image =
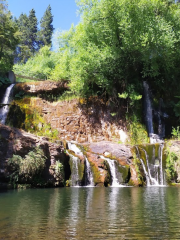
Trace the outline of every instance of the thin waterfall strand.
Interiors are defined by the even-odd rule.
[[[94,186],[93,176],[90,164],[87,158],[85,156],[86,170],[86,180],[85,185],[89,187]]]
[[[71,166],[71,186],[79,186],[79,173],[78,164],[79,160],[78,157],[72,156],[74,155],[69,154]]]
[[[109,165],[110,171],[112,178],[112,183],[111,187],[124,187],[124,186],[120,184],[118,179],[117,176],[117,171],[116,167],[115,160],[113,160],[106,158],[102,156],[100,157],[107,161]]]
[[[7,116],[9,110],[9,106],[7,105],[3,107],[2,108],[0,111],[0,122],[3,124],[5,124]],[[15,84],[11,84],[6,90],[2,103],[3,104],[9,104],[10,100],[10,98],[11,92]]]

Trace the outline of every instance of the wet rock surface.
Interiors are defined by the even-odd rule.
[[[91,143],[87,145],[90,151],[94,153],[102,155],[105,157],[109,157],[109,158],[118,160],[121,165],[125,165],[130,164],[132,163],[133,155],[132,157],[131,147],[126,145],[115,143],[108,141],[105,141],[101,142]]]
[[[69,156],[64,153],[65,148],[62,142],[55,143],[49,142],[47,138],[43,137],[38,137],[34,135],[21,130],[15,128],[11,128],[7,126],[0,124],[0,182],[5,182],[8,174],[7,165],[7,160],[13,156],[13,154],[23,157],[27,154],[37,146],[41,148],[47,158],[46,165],[43,175],[46,181],[50,183],[53,186],[60,186],[57,182],[55,171],[57,170],[55,166],[57,160],[63,163],[65,168],[65,180],[70,178],[70,168],[67,174],[67,170],[69,167]],[[94,186],[109,186],[111,182],[111,176],[109,172],[108,166],[106,162],[103,157],[105,157],[119,161],[119,171],[122,172],[122,177],[121,184],[128,184],[129,180],[133,181],[133,185],[138,185],[136,173],[133,163],[133,157],[131,151],[131,147],[121,144],[113,143],[108,141],[102,142],[81,144],[77,144],[83,151],[84,156],[79,156],[71,151],[70,153],[78,157],[79,157],[81,164],[84,163],[84,157],[87,157],[92,169],[94,181]]]
[[[131,146],[115,143],[108,141],[100,141],[102,142],[86,143],[82,144],[82,146],[86,149],[86,153],[89,161],[91,162],[95,169],[99,174],[99,176],[97,173],[97,185],[101,186],[103,185],[108,186],[111,182],[111,176],[109,175],[109,171],[108,166],[105,160],[107,158],[118,161],[118,168],[122,175],[120,182],[120,184],[128,184],[136,186],[140,185],[139,184],[137,174],[134,164],[132,151],[132,147]]]

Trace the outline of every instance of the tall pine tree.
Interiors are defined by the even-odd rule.
[[[16,47],[16,46],[19,42],[19,34],[18,29],[15,23],[13,22],[11,14],[8,10],[7,6],[7,2],[4,0],[0,0],[0,73],[2,73],[8,71],[12,68],[13,65],[14,51]]]
[[[53,31],[54,29],[52,24],[53,20],[53,16],[51,12],[51,6],[49,5],[45,12],[43,17],[42,18],[40,22],[40,26],[41,28],[39,32],[39,46],[41,47],[47,45],[51,46],[52,42],[52,37]]]
[[[29,57],[33,56],[36,51],[38,50],[37,37],[37,33],[38,29],[37,26],[38,22],[35,14],[35,10],[33,9],[32,9],[29,14],[29,16],[28,16],[25,14],[21,14],[19,18],[20,19],[15,20],[15,21],[19,28],[22,35],[21,37],[21,41],[16,50],[16,55],[15,62],[23,62],[23,63],[27,61]]]
[[[19,19],[15,19],[15,21],[21,33],[21,40],[19,45],[17,46],[16,51],[15,63],[20,62],[26,62],[27,60],[30,56],[31,55],[30,50],[28,46],[28,35],[29,37],[28,30],[28,16],[25,14],[21,14],[19,17]]]
[[[29,49],[30,49],[32,54],[34,55],[35,51],[36,53],[37,47],[37,26],[38,22],[35,14],[35,10],[33,8],[30,12],[28,20],[28,28],[29,32],[27,33],[29,33],[28,40]]]

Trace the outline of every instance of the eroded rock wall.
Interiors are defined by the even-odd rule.
[[[18,129],[8,127],[4,125],[0,124],[0,181],[4,182],[8,181],[7,177],[8,175],[7,160],[13,156],[13,154],[23,157],[26,155],[36,147],[38,146],[43,150],[44,154],[47,158],[46,163],[46,167],[43,174],[44,178],[46,182],[53,186],[55,186],[57,182],[56,179],[54,172],[55,165],[57,160],[61,161],[62,162],[66,160],[66,156],[64,153],[64,148],[62,144],[50,143],[52,142],[47,141],[47,139],[42,137],[38,137],[34,135]]]
[[[99,102],[99,101],[91,103],[90,105],[83,103],[83,100],[78,100],[76,99],[68,101],[61,101],[52,103],[41,98],[35,98],[23,99],[19,101],[15,101],[16,104],[20,106],[26,105],[31,111],[34,109],[38,110],[38,113],[42,116],[46,123],[50,124],[52,129],[56,129],[60,135],[58,136],[61,140],[72,141],[76,141],[80,143],[88,142],[111,141],[119,142],[123,143],[127,142],[128,138],[126,126],[122,120],[116,121],[113,118],[110,111],[106,105]],[[13,105],[10,114],[13,115]],[[39,126],[41,127],[41,122],[39,122]]]

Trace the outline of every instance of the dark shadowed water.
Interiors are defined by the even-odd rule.
[[[120,239],[164,239],[180,239],[180,188],[170,187],[150,187],[148,188],[71,188],[49,189],[36,189],[2,192],[0,194],[0,239],[34,239],[32,240],[41,239],[84,239],[114,239],[112,240]]]

